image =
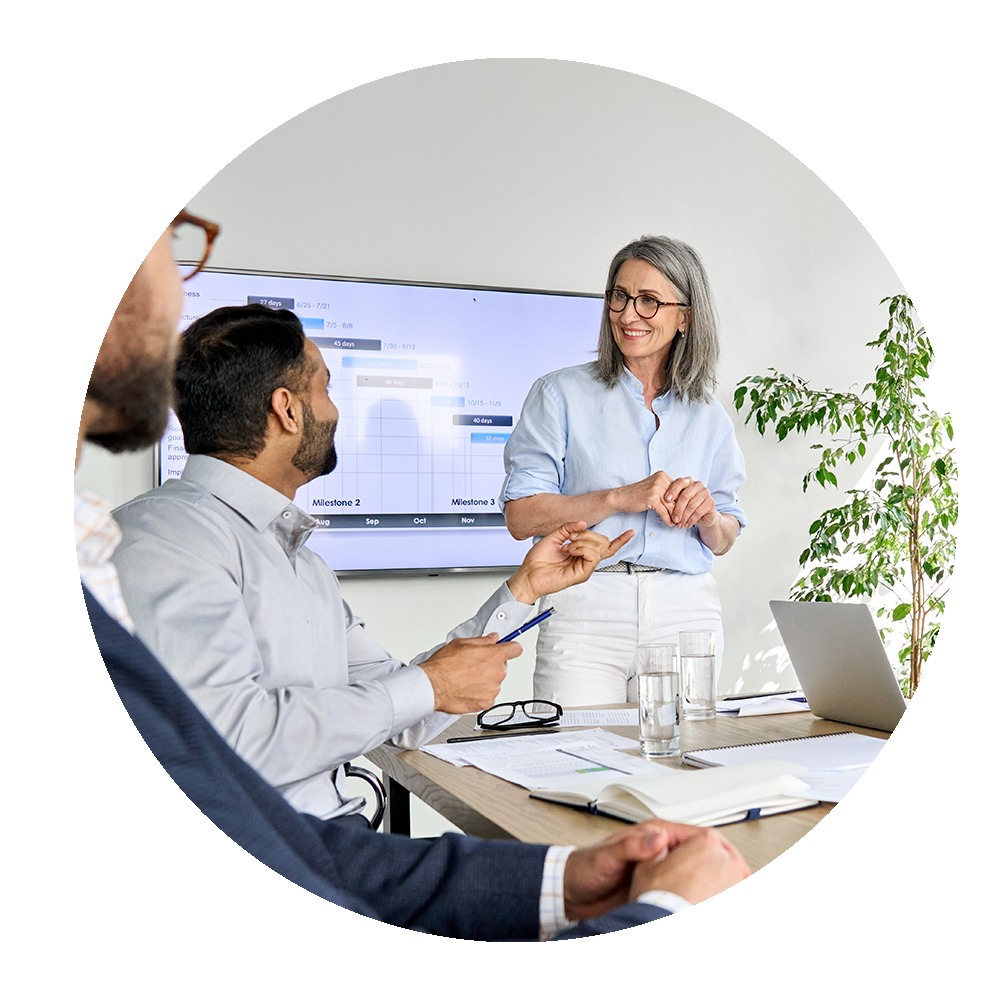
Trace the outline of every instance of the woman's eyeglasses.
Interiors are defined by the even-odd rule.
[[[673,306],[687,308],[686,304],[674,302],[663,302],[648,294],[640,294],[636,296],[630,296],[621,289],[613,288],[604,293],[610,312],[617,313],[623,312],[631,300],[635,303],[635,311],[641,318],[650,319],[654,317],[660,307]]]

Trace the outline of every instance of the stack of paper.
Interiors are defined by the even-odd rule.
[[[528,737],[515,737],[451,744],[429,744],[422,747],[424,751],[458,766],[472,765],[497,776],[530,789],[546,788],[586,779],[596,774],[629,775],[662,770],[661,765],[621,751],[639,748],[636,741],[599,729],[574,732],[556,732]]]

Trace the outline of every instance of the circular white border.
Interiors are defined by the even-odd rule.
[[[214,0],[189,11],[65,3],[14,16],[18,50],[8,64],[10,162],[5,269],[17,298],[6,330],[14,389],[8,411],[7,578],[16,612],[8,656],[8,856],[14,870],[15,976],[55,989],[91,982],[110,995],[239,991],[251,996],[309,986],[508,995],[512,982],[633,989],[646,962],[666,990],[706,984],[709,996],[747,987],[746,978],[776,995],[828,983],[835,988],[955,984],[975,975],[975,945],[996,878],[986,857],[993,781],[986,777],[989,643],[986,572],[995,543],[969,527],[940,650],[912,711],[862,785],[815,832],[752,880],[679,918],[584,944],[497,950],[410,934],[346,914],[292,886],[231,845],[184,799],[141,744],[102,674],[75,585],[67,512],[72,436],[90,365],[120,292],[165,221],[225,163],[265,132],[319,101],[383,76],[441,62],[490,57],[554,57],[619,68],[681,87],[744,118],[805,162],[865,224],[916,301],[940,355],[935,376],[958,422],[963,458],[963,525],[988,525],[978,510],[993,453],[984,410],[994,347],[975,335],[988,328],[996,207],[988,133],[996,79],[986,70],[988,27],[976,4],[951,4],[947,23],[899,3],[847,3],[812,11],[797,3],[721,4],[682,10],[628,3],[591,15],[578,5],[515,2],[472,22],[468,4],[382,5],[350,11],[303,3],[234,5]],[[507,961],[513,977],[480,987],[483,966]],[[375,948],[392,949],[393,961],[362,959]]]

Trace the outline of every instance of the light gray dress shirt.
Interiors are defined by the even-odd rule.
[[[324,818],[359,811],[363,803],[330,780],[334,768],[387,740],[406,747],[416,747],[445,728],[455,717],[433,711],[434,691],[419,663],[435,652],[429,649],[407,665],[392,657],[370,637],[341,596],[337,577],[318,555],[303,545],[317,523],[279,492],[229,464],[206,456],[191,455],[182,476],[125,504],[114,512],[124,536],[113,557],[138,636],[156,655],[232,747],[299,810]],[[450,632],[447,639],[513,631],[529,618],[533,607],[516,602],[504,584],[473,617]]]

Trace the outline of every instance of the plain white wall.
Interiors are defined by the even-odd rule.
[[[786,597],[814,514],[839,501],[834,490],[800,490],[811,456],[805,441],[761,439],[735,416],[731,395],[739,378],[773,367],[840,389],[869,380],[876,359],[865,346],[885,325],[881,298],[903,291],[897,276],[858,220],[815,175],[777,144],[739,119],[697,97],[640,76],[584,64],[539,60],[487,60],[435,66],[379,80],[319,104],[261,138],[206,184],[188,206],[223,225],[211,263],[226,267],[592,292],[602,290],[608,261],[619,246],[643,233],[663,233],[688,241],[702,253],[717,298],[722,330],[722,365],[718,397],[734,417],[748,467],[742,499],[750,523],[736,545],[717,565],[726,629],[726,655],[719,687],[724,692],[794,686],[794,677],[779,653],[766,600]],[[405,658],[437,642],[499,584],[500,576],[344,580],[342,591],[385,647]],[[149,454],[116,460],[86,454],[78,479],[119,503],[151,483]],[[529,695],[533,642],[529,638],[503,689],[504,697]]]

